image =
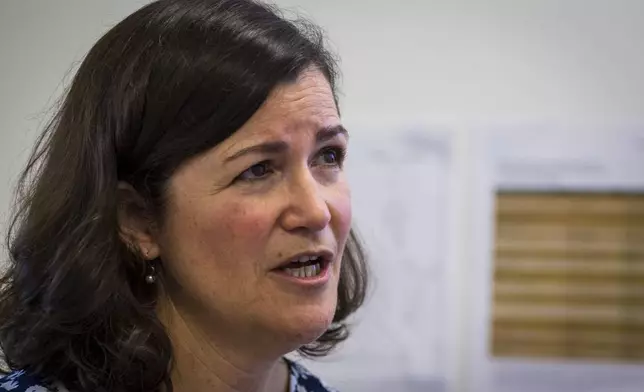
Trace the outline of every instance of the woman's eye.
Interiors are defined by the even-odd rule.
[[[344,160],[345,154],[344,150],[340,148],[329,148],[322,150],[319,155],[317,164],[325,166],[339,166],[341,167]]]
[[[236,180],[251,181],[258,180],[263,178],[270,174],[272,171],[268,162],[261,162],[250,167],[238,176]]]

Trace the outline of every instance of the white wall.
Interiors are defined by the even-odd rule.
[[[324,26],[341,57],[344,76],[342,106],[347,124],[410,124],[425,122],[447,124],[455,132],[457,169],[454,237],[452,241],[452,277],[458,281],[455,290],[462,301],[454,317],[462,327],[468,325],[467,285],[457,277],[467,276],[468,266],[477,257],[467,252],[471,244],[468,215],[470,185],[477,163],[471,159],[468,129],[484,123],[545,122],[605,123],[635,121],[644,115],[644,0],[444,0],[362,0],[280,0],[279,5],[298,8]],[[0,213],[6,213],[10,198],[10,187],[40,126],[73,65],[108,27],[145,2],[140,0],[0,0],[0,185]],[[454,350],[464,358],[469,349],[457,330],[452,338]],[[457,374],[452,376],[459,382],[465,379]]]
[[[327,28],[342,57],[346,88],[345,111],[350,115],[368,116],[383,113],[396,118],[421,117],[475,120],[479,119],[565,117],[620,117],[640,114],[644,106],[641,71],[644,55],[639,38],[644,30],[644,3],[640,1],[537,0],[439,1],[432,0],[374,1],[322,1],[285,0],[280,3],[300,6]]]

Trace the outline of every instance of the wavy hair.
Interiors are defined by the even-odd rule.
[[[163,216],[167,181],[181,164],[228,138],[252,116],[278,84],[292,82],[307,67],[316,66],[330,82],[337,103],[337,66],[334,56],[326,49],[322,32],[310,22],[286,19],[274,8],[252,0],[160,0],[141,8],[107,32],[87,54],[49,125],[40,136],[18,184],[16,209],[6,238],[9,251],[8,269],[0,282],[0,344],[9,369],[24,369],[48,380],[58,380],[74,391],[172,391],[170,376],[173,358],[172,344],[154,310],[161,288],[144,283],[146,267],[140,254],[122,240],[117,217],[118,204],[117,187],[121,180],[135,188],[158,216]],[[343,258],[335,316],[329,329],[317,340],[299,349],[305,356],[323,356],[348,335],[346,318],[363,304],[367,284],[367,271],[362,247],[352,230]]]

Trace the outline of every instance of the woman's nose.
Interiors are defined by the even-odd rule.
[[[310,172],[307,172],[291,183],[287,188],[286,196],[288,199],[287,207],[284,212],[283,217],[283,224],[285,229],[291,231],[295,230],[320,231],[327,227],[331,219],[331,215],[325,194],[328,190],[323,185],[318,182]]]

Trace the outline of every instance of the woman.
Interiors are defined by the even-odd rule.
[[[344,320],[362,304],[367,278],[362,250],[351,230],[350,195],[343,168],[348,136],[339,119],[336,95],[336,66],[314,26],[286,21],[271,8],[249,0],[162,0],[145,6],[112,29],[92,48],[82,64],[53,122],[43,134],[21,179],[18,210],[9,234],[10,266],[4,278],[0,300],[0,342],[11,373],[0,380],[0,391],[264,391],[327,391],[322,382],[283,355],[295,350],[307,356],[323,356],[348,335]]]

